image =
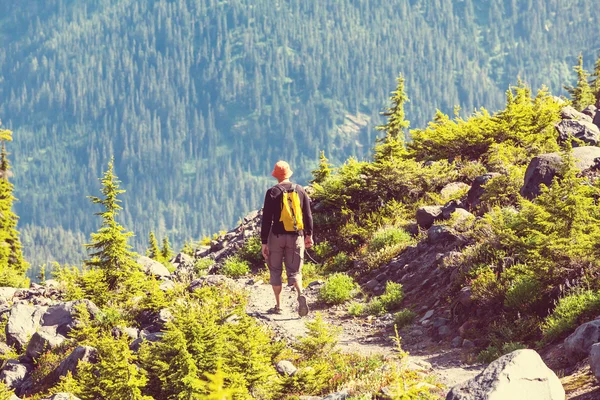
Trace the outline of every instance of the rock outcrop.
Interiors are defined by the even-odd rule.
[[[558,139],[561,144],[569,140],[569,138],[580,140],[586,144],[594,146],[597,145],[600,140],[600,129],[594,124],[592,122],[590,117],[590,120],[564,120],[558,123],[555,127],[559,135]],[[572,141],[572,146],[578,146],[578,142]]]
[[[565,339],[564,344],[565,351],[569,362],[573,364],[587,357],[588,356],[593,345],[600,342],[600,319],[599,319],[582,324],[572,334]]]
[[[456,386],[448,393],[446,400],[499,400],[503,399],[520,400],[565,400],[565,392],[559,379],[544,363],[538,353],[532,350],[517,350],[498,359],[490,364],[481,374],[470,380]]]

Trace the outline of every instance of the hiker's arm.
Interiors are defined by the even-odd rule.
[[[313,221],[312,214],[310,206],[311,201],[307,193],[303,191],[304,196],[303,207],[304,235],[305,233],[305,247],[310,248],[313,243],[312,237],[313,231]]]
[[[271,199],[271,190],[268,190],[265,197],[263,208],[263,213],[261,225],[261,240],[262,244],[267,244],[269,235],[271,228],[273,216],[274,211],[273,206]]]

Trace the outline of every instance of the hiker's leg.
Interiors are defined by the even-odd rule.
[[[269,254],[267,261],[268,269],[269,267],[270,277],[269,282],[272,286],[275,297],[277,307],[280,308],[280,296],[282,289],[282,274],[284,250],[285,243],[281,235],[278,236],[271,233],[268,240]]]
[[[286,242],[284,259],[288,280],[288,284],[294,286],[299,296],[302,292],[302,273],[301,273],[304,257],[304,240],[303,236],[287,235]]]

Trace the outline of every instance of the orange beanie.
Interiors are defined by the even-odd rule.
[[[272,174],[272,176],[279,180],[283,180],[288,178],[292,176],[293,172],[290,168],[289,164],[287,162],[279,160],[275,165]]]

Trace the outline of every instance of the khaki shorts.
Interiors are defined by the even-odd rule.
[[[284,262],[289,285],[294,284],[298,278],[301,278],[301,273],[304,257],[304,251],[305,247],[304,240],[304,236],[288,234],[283,234],[277,235],[270,233],[268,240],[269,256],[267,262],[270,273],[270,284],[274,286],[282,286],[282,276],[283,264]]]

